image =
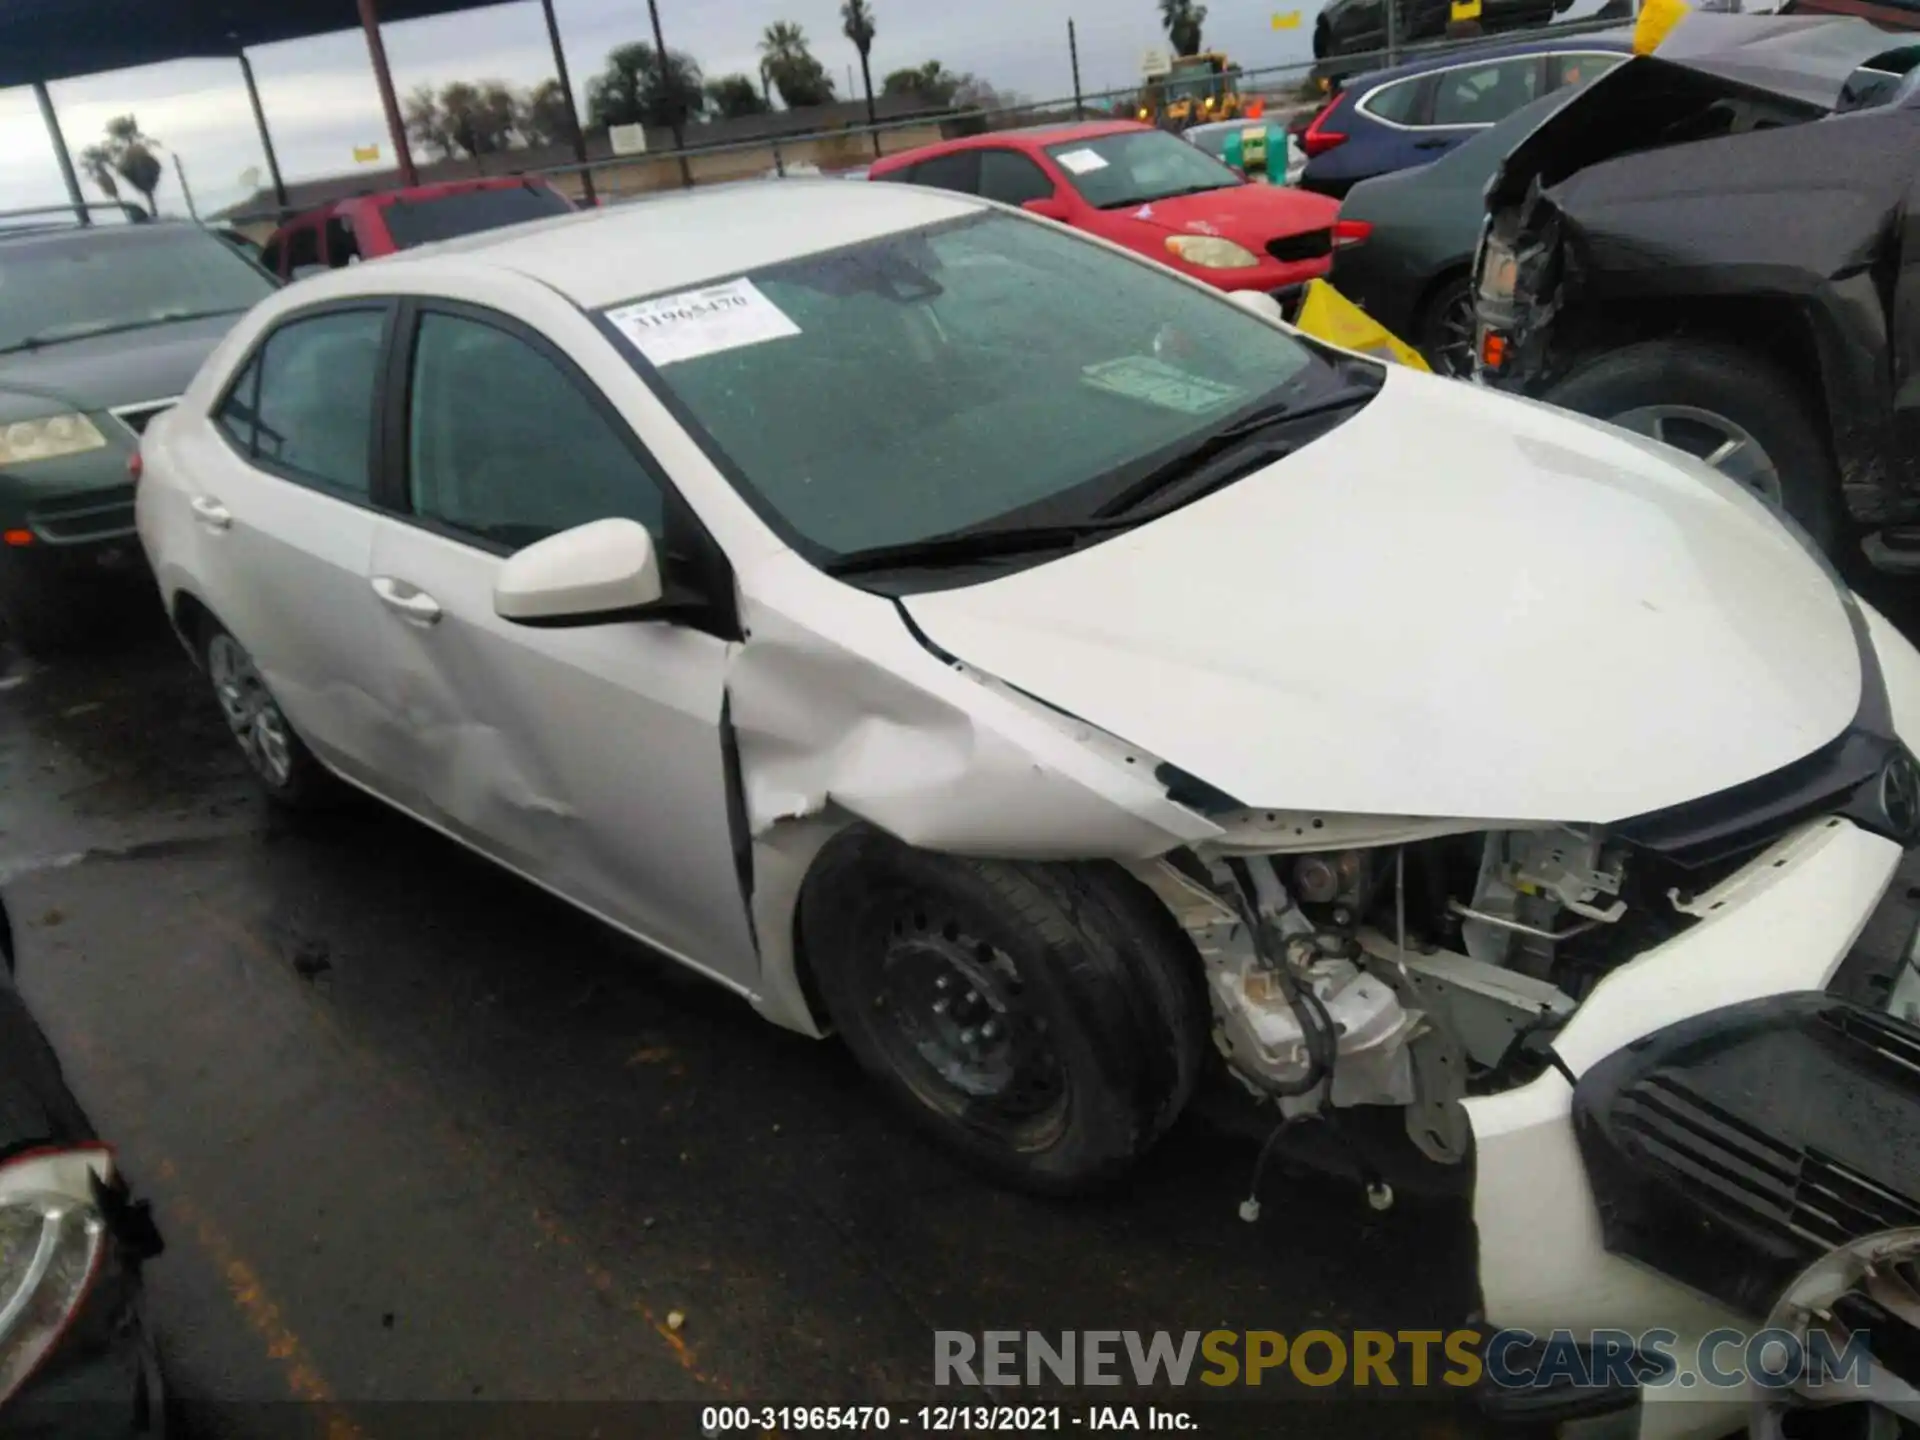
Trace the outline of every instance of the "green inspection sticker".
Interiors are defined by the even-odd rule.
[[[1133,355],[1085,367],[1082,375],[1087,384],[1130,398],[1186,414],[1199,415],[1217,410],[1245,397],[1245,390],[1195,375],[1148,356]]]

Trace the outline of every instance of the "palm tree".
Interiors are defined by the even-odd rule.
[[[761,41],[763,83],[770,78],[788,108],[826,103],[832,99],[833,85],[820,63],[810,52],[803,30],[793,22],[779,21],[766,26]]]
[[[112,201],[118,201],[120,196],[117,178],[113,166],[113,158],[105,145],[96,143],[82,151],[79,157],[81,167],[96,186]]]
[[[876,28],[870,0],[844,0],[840,10],[845,35],[856,47],[859,55],[870,126],[877,126],[877,117],[870,71],[869,59]],[[874,139],[877,154],[879,141],[876,132]]]
[[[1201,28],[1207,16],[1207,7],[1190,0],[1159,0],[1162,22],[1176,53],[1181,56],[1190,56],[1199,53],[1202,36]]]
[[[106,149],[119,176],[145,197],[150,214],[157,215],[156,191],[165,171],[151,148],[158,143],[140,131],[135,115],[129,114],[111,119],[106,126]]]

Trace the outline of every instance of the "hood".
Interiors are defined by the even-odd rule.
[[[183,392],[208,355],[245,312],[240,312],[110,333],[51,344],[33,350],[0,355],[0,398],[7,392],[56,402],[81,410],[95,411],[178,396]]]
[[[1119,226],[1150,237],[1156,245],[1160,236],[1171,233],[1217,235],[1232,240],[1259,254],[1269,239],[1320,229],[1331,229],[1339,209],[1338,203],[1324,196],[1287,187],[1250,183],[1192,195],[1187,195],[1103,212]]]
[[[952,655],[1171,763],[1253,807],[1523,821],[1607,823],[1715,792],[1782,767],[1839,735],[1856,712],[1863,677],[1848,614],[1829,577],[1758,500],[1676,451],[1536,403],[1391,367],[1383,391],[1356,416],[1291,456],[1173,514],[1075,554],[976,586],[906,597],[911,620]]]

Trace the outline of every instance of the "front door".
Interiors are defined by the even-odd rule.
[[[506,554],[594,518],[625,516],[647,525],[664,551],[665,480],[616,413],[554,349],[515,322],[470,307],[427,307],[415,314],[405,418],[403,515],[383,516],[375,530],[369,582],[382,608],[392,703],[415,748],[394,779],[396,799],[522,872],[723,979],[750,989],[759,969],[734,855],[722,734],[729,641],[683,624],[632,621],[570,628],[531,628],[500,620],[491,603],[494,582]]]

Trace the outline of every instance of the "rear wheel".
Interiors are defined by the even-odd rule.
[[[820,855],[801,896],[802,939],[829,1016],[857,1059],[927,1130],[966,1159],[1021,1187],[1056,1195],[1090,1188],[1121,1173],[1167,1129],[1192,1093],[1205,1049],[1206,1001],[1186,938],[1148,892],[1116,866],[981,861],[917,851],[863,825],[838,835]]]
[[[252,771],[274,802],[301,809],[328,798],[332,779],[292,729],[247,652],[234,637],[214,623],[206,623],[203,650],[206,670],[219,706]]]
[[[1636,343],[1582,363],[1543,397],[1549,402],[1632,430],[1690,453],[1793,517],[1828,554],[1835,551],[1843,527],[1837,475],[1825,438],[1799,387],[1774,367],[1732,347],[1712,342],[1660,340]]]
[[[1435,373],[1454,378],[1470,377],[1474,369],[1476,336],[1476,317],[1469,278],[1463,275],[1443,281],[1429,298],[1421,314],[1413,341]]]

